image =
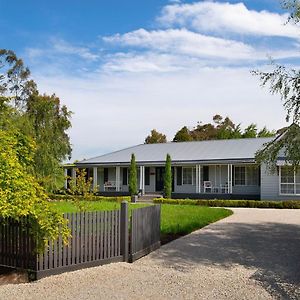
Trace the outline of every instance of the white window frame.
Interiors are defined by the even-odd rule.
[[[182,185],[194,185],[194,168],[192,167],[182,167]],[[191,169],[192,173],[192,182],[190,183],[184,183],[184,169]]]
[[[247,164],[245,165],[236,165],[232,166],[234,167],[234,186],[242,187],[249,186],[255,186],[255,187],[259,186],[259,176],[258,179],[257,184],[248,184],[248,175],[247,168],[249,167],[253,167],[253,168],[257,165]],[[237,185],[235,181],[236,175],[236,173],[235,168],[238,167],[244,167],[245,169],[245,183],[244,185],[238,184]],[[257,175],[260,176],[260,174]]]
[[[295,185],[300,184],[300,182],[298,183],[296,181],[296,172],[295,168],[293,172],[294,174],[294,179],[293,183],[282,183],[281,181],[282,179],[281,174],[281,170],[282,166],[281,166],[279,166],[279,181],[278,179],[279,185],[279,195],[286,196],[299,196],[300,194],[300,193],[296,193],[297,190]],[[282,185],[291,185],[293,184],[294,186],[294,193],[282,193]],[[284,167],[293,167],[291,166],[283,166]]]

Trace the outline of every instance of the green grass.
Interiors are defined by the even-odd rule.
[[[195,230],[203,227],[209,224],[226,217],[232,214],[232,211],[222,208],[214,208],[198,206],[182,205],[161,204],[161,238],[163,243],[170,241],[180,236],[190,233]],[[120,203],[115,202],[95,201],[85,201],[88,211],[115,210],[120,208]],[[74,204],[70,201],[61,201],[57,202],[50,202],[60,213],[73,212],[77,212],[78,210]],[[148,204],[133,204],[129,203],[129,210],[146,206]]]
[[[233,213],[230,210],[221,208],[214,208],[194,206],[180,205],[176,205],[162,204],[161,207],[161,231],[162,235],[166,234],[183,235],[187,234],[195,230],[203,227],[209,224],[226,217],[231,215]]]
[[[86,208],[87,211],[96,211],[111,210],[115,210],[120,209],[120,203],[115,202],[97,201],[84,201]],[[59,212],[63,213],[67,213],[78,212],[78,210],[76,206],[70,201],[60,201],[58,202],[50,202],[52,206],[56,208]],[[139,208],[141,207],[148,206],[145,204],[133,204],[129,203],[129,209]]]

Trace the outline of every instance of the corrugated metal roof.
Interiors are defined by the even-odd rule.
[[[229,160],[241,160],[254,159],[256,151],[262,148],[264,144],[272,140],[273,138],[250,138],[246,139],[216,140],[205,141],[183,142],[173,142],[158,144],[142,144],[114,152],[81,161],[77,164],[102,164],[129,163],[131,158],[131,154],[134,153],[136,157],[136,162],[164,162],[167,154],[169,153],[173,162],[204,161]]]

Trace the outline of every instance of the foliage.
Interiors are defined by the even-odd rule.
[[[74,203],[79,210],[80,211],[87,211],[88,209],[88,203],[94,195],[94,193],[98,190],[97,187],[93,187],[93,178],[91,177],[87,178],[87,173],[85,169],[80,169],[76,168],[75,170],[75,174],[76,174],[75,178],[69,177],[69,187],[67,191],[71,196],[72,194],[72,199]],[[82,196],[82,197],[86,202],[81,201],[79,197],[75,197],[79,195]]]
[[[293,124],[281,134],[280,138],[276,138],[274,142],[267,144],[265,148],[257,152],[256,157],[257,161],[266,163],[271,172],[275,170],[276,161],[280,155],[280,151],[283,151],[286,157],[285,159],[287,163],[291,163],[295,167],[299,166],[300,158],[299,152],[300,148],[299,138],[300,140],[300,134],[298,125],[300,125],[300,70],[290,69],[282,65],[277,65],[272,60],[271,65],[275,68],[270,72],[264,72],[257,70],[252,72],[252,74],[259,76],[261,81],[262,86],[269,85],[269,89],[272,94],[280,94],[283,105],[286,111],[286,122],[292,120]],[[290,11],[290,18],[286,21],[291,22],[298,23],[300,19],[300,2],[297,0],[288,0],[283,2],[283,7]]]
[[[173,142],[181,142],[192,141],[193,139],[189,130],[187,127],[188,126],[185,126],[181,128],[175,135],[173,139]]]
[[[296,209],[300,209],[300,201],[294,201],[290,200],[284,201],[273,201],[251,200],[233,200],[213,199],[215,200],[197,199],[194,200],[190,199],[171,199],[157,198],[153,200],[153,202],[159,204],[187,205],[198,206],[221,207],[238,207],[259,208],[263,208]]]
[[[276,165],[278,157],[280,156],[284,157],[286,162],[290,164],[296,168],[300,166],[300,128],[297,124],[292,124],[289,128],[276,139],[266,144],[264,148],[257,151],[256,156],[256,161],[261,164],[265,163],[272,174],[276,171]]]
[[[165,197],[170,198],[171,198],[172,190],[172,177],[171,160],[171,156],[168,154],[167,153],[165,167],[164,184],[164,193]]]
[[[152,131],[151,129],[151,134],[147,136],[145,140],[145,144],[161,143],[165,143],[167,142],[166,137],[167,136],[157,131],[155,130],[157,129],[153,129]]]
[[[137,168],[136,163],[135,156],[132,152],[131,159],[131,160],[129,172],[129,191],[131,196],[136,195],[137,195],[138,191],[137,190]]]
[[[217,114],[218,115],[213,116],[213,123],[202,124],[202,122],[198,122],[197,126],[190,130],[185,126],[178,131],[175,135],[173,142],[192,141],[212,140],[221,139],[229,139],[246,138],[267,137],[271,137],[275,135],[275,131],[269,131],[265,126],[262,130],[258,130],[257,125],[253,123],[246,127],[244,131],[241,128],[241,124],[236,124],[228,117],[223,118],[221,115]]]
[[[4,130],[0,129],[0,217],[4,219],[10,217],[18,221],[27,216],[32,227],[32,232],[41,247],[46,239],[56,239],[60,233],[66,243],[69,232],[64,219],[58,212],[52,209],[42,188],[37,183],[34,177],[28,171],[33,161],[33,156],[35,148],[35,143],[29,138],[16,130],[12,131]]]
[[[0,96],[8,96],[12,101],[16,107],[22,108],[28,97],[32,92],[32,91],[36,90],[36,85],[34,81],[29,79],[30,75],[30,70],[25,66],[21,58],[20,60],[12,50],[0,49],[0,70],[5,73],[0,73]]]
[[[63,171],[59,164],[65,159],[70,157],[71,149],[69,137],[66,132],[71,126],[70,120],[71,114],[66,107],[61,105],[59,98],[55,96],[40,95],[33,80],[30,80],[30,73],[29,69],[25,67],[23,61],[17,57],[13,51],[0,48],[0,125],[3,130],[11,129],[12,128],[17,129],[29,137],[34,139],[36,144],[36,150],[31,170],[38,180],[48,191],[57,189],[61,187],[63,183]]]
[[[33,138],[35,139],[37,146],[36,152],[34,158],[34,168],[35,174],[39,182],[49,191],[55,190],[63,185],[64,175],[60,163],[67,158],[70,158],[71,151],[70,140],[66,132],[71,126],[70,118],[71,113],[64,105],[60,106],[60,99],[54,95],[50,96],[33,93],[28,99],[27,104],[26,113],[32,125]]]

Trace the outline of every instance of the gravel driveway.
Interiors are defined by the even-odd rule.
[[[300,299],[300,210],[246,209],[233,209],[234,215],[172,242],[133,264],[119,263],[67,273],[46,278],[32,284],[5,285],[0,286],[0,299],[98,299]]]

